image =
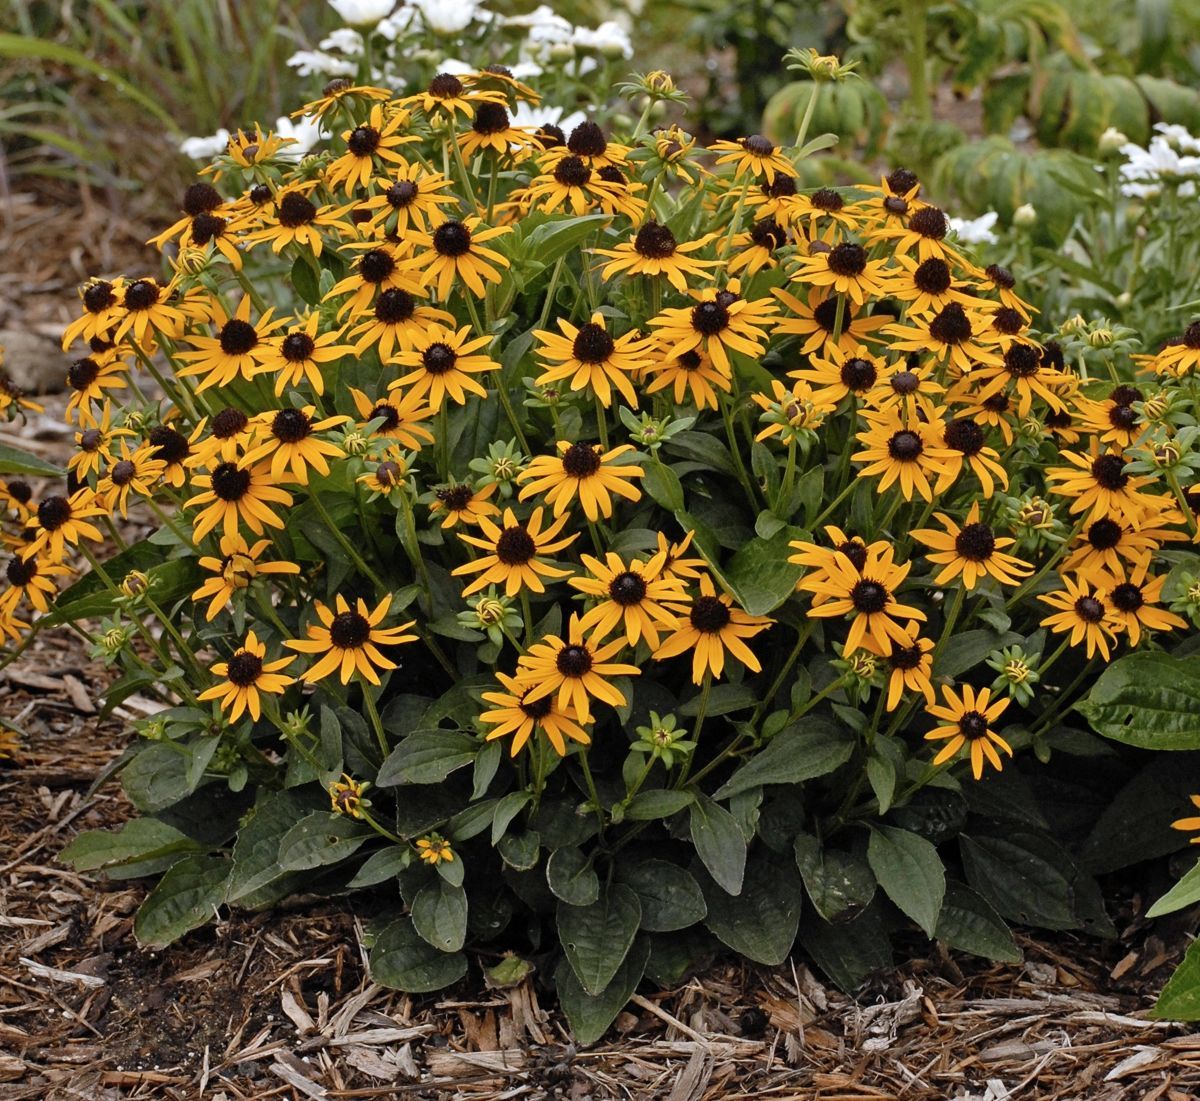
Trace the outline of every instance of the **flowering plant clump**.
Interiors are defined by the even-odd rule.
[[[623,86],[642,121],[616,134],[585,118],[568,131],[513,120],[539,93],[502,67],[434,77],[412,95],[336,78],[299,115],[331,136],[298,161],[278,133],[239,133],[184,193],[180,218],[159,237],[167,269],[93,278],[67,336],[76,445],[66,478],[35,497],[16,477],[5,480],[7,566],[0,625],[15,640],[45,624],[70,623],[116,671],[109,707],[136,690],[164,700],[120,770],[125,792],[145,817],[117,834],[84,834],[65,854],[77,867],[161,877],[136,919],[142,943],[165,944],[226,906],[263,907],[299,890],[346,893],[398,881],[400,902],[372,934],[374,979],[414,992],[440,989],[465,975],[471,950],[486,944],[539,956],[582,1040],[600,1035],[644,977],[669,983],[719,943],[760,963],[780,963],[797,942],[847,989],[889,960],[888,934],[911,923],[951,946],[998,959],[1019,954],[1005,922],[1108,929],[1089,864],[1035,800],[1037,777],[1106,745],[1064,721],[1096,670],[1122,652],[1158,650],[1200,606],[1169,574],[1196,537],[1194,387],[1200,340],[1183,339],[1102,379],[1087,378],[1039,331],[1010,271],[974,264],[912,173],[898,168],[874,186],[800,191],[796,166],[825,140],[779,147],[757,134],[703,148],[679,128],[647,130],[651,105],[678,93],[661,72]],[[118,520],[133,511],[153,521],[154,535],[126,546]]]

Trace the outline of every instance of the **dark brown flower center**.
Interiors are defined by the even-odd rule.
[[[652,219],[640,227],[633,242],[634,251],[646,259],[664,259],[673,255],[677,248],[677,241],[670,229]]]
[[[234,654],[230,659],[227,666],[227,678],[234,685],[240,687],[247,687],[254,684],[262,674],[263,666],[261,658],[251,652],[242,650]]]
[[[368,417],[369,421],[379,420],[383,422],[378,431],[384,433],[395,429],[400,423],[399,414],[395,407],[388,403],[382,401],[372,409]]]
[[[1010,269],[998,264],[992,264],[985,268],[985,274],[996,287],[1006,290],[1011,290],[1015,285],[1015,279]]]
[[[983,449],[986,437],[983,428],[972,420],[961,418],[950,420],[945,426],[944,437],[946,446],[968,456],[976,455]]]
[[[1105,454],[1096,458],[1091,465],[1091,473],[1100,487],[1112,491],[1119,491],[1127,485],[1129,480],[1129,475],[1124,472],[1125,460],[1123,456],[1118,454]]]
[[[17,555],[7,563],[6,574],[8,581],[14,586],[19,588],[27,586],[38,574],[38,564],[36,555],[24,560]]]
[[[203,213],[207,213],[219,208],[223,202],[222,197],[215,187],[206,182],[195,182],[188,186],[185,191],[181,203],[181,208],[188,216],[195,216]]]
[[[1143,395],[1140,389],[1131,385],[1123,384],[1115,387],[1110,394],[1110,401],[1119,406],[1128,406],[1143,399]]]
[[[590,121],[584,121],[576,126],[572,131],[567,142],[567,147],[571,153],[581,157],[595,157],[602,156],[607,148],[607,143],[604,133],[598,125]]]
[[[154,457],[165,462],[169,465],[182,463],[190,453],[190,446],[186,437],[167,425],[160,425],[151,429],[148,435],[148,440],[155,448]]]
[[[883,201],[882,205],[887,213],[897,216],[903,216],[907,214],[909,210],[909,204],[904,198],[897,196],[887,196]]]
[[[151,309],[159,300],[160,290],[154,282],[147,280],[137,280],[127,287],[124,294],[124,306],[131,311],[141,311]]]
[[[1183,342],[1186,347],[1193,350],[1200,349],[1200,321],[1194,321],[1188,326],[1183,335]]]
[[[997,332],[1007,335],[1015,335],[1023,330],[1025,326],[1025,320],[1017,310],[1006,307],[1001,307],[993,312],[992,319],[992,326]]]
[[[574,357],[582,363],[589,364],[605,363],[612,355],[615,349],[615,342],[603,326],[593,322],[586,322],[579,330],[573,342],[572,348]]]
[[[375,472],[376,479],[379,484],[386,487],[393,487],[399,484],[403,473],[401,466],[394,461],[386,460],[378,465]]]
[[[930,324],[929,331],[934,340],[947,345],[957,345],[970,340],[973,334],[971,323],[962,306],[956,302],[952,302],[939,312]]]
[[[281,351],[283,358],[290,363],[303,363],[311,357],[315,349],[315,340],[305,332],[294,332],[287,335],[282,342]]]
[[[725,603],[715,596],[701,595],[694,600],[689,616],[691,626],[703,634],[717,634],[731,621],[731,613]]]
[[[638,573],[630,571],[624,571],[613,578],[609,585],[608,591],[612,600],[622,606],[638,605],[645,597],[647,590],[645,579]]]
[[[999,392],[988,397],[981,403],[983,408],[992,413],[1001,414],[1007,411],[1011,404],[1009,397],[1004,392]]]
[[[26,481],[19,479],[13,479],[7,483],[7,490],[9,495],[18,502],[22,504],[27,504],[32,497],[32,488]]]
[[[347,141],[347,146],[351,154],[359,158],[369,157],[379,146],[381,139],[380,132],[373,127],[363,125],[352,130]]]
[[[813,311],[815,320],[826,332],[831,333],[835,330],[837,323],[837,313],[839,296],[830,296],[817,305]],[[850,307],[846,305],[844,322],[848,322]]]
[[[364,282],[374,284],[382,283],[393,274],[396,268],[396,261],[387,251],[380,249],[371,249],[364,253],[359,260],[358,268],[359,274]]]
[[[890,385],[895,393],[902,396],[912,395],[920,388],[920,377],[915,373],[906,369],[895,373],[890,380]]]
[[[742,147],[749,153],[760,158],[768,157],[775,152],[775,145],[764,136],[755,134],[741,140]]]
[[[453,370],[457,362],[457,352],[451,347],[443,342],[436,342],[425,349],[422,354],[422,362],[426,371],[434,375],[443,375]]]
[[[358,649],[365,645],[371,638],[371,625],[367,618],[356,611],[346,611],[335,616],[330,626],[330,638],[334,647],[345,650]]]
[[[489,102],[484,102],[477,107],[473,120],[472,127],[475,132],[484,135],[490,135],[500,133],[509,128],[510,120],[506,108],[501,104]]]
[[[851,357],[842,364],[839,374],[842,383],[851,393],[862,393],[871,389],[877,381],[877,369],[871,361],[860,357]]]
[[[889,190],[894,194],[905,195],[919,184],[919,179],[915,173],[905,167],[898,167],[885,178]]]
[[[317,210],[314,204],[306,197],[298,192],[291,191],[285,194],[279,203],[278,218],[281,225],[286,228],[296,228],[309,224],[316,218]]]
[[[403,209],[412,203],[417,197],[419,193],[419,188],[417,184],[408,180],[402,180],[391,184],[385,193],[386,200],[394,209]]]
[[[502,531],[496,542],[495,551],[496,556],[501,563],[508,566],[519,566],[524,565],[534,558],[537,549],[534,540],[523,526],[513,526]]]
[[[251,476],[249,470],[241,469],[233,462],[223,462],[214,469],[211,476],[211,484],[214,494],[221,500],[228,502],[236,502],[243,498],[251,488]]]
[[[908,647],[896,646],[888,656],[888,663],[892,669],[903,671],[910,671],[916,669],[920,666],[924,653],[920,646],[914,646]]]
[[[988,723],[985,715],[975,710],[971,710],[964,713],[958,720],[959,731],[968,741],[974,741],[986,737],[988,730]]]
[[[73,512],[71,504],[66,497],[55,495],[45,498],[39,505],[37,511],[38,524],[45,530],[52,531],[59,529],[71,519]]]
[[[988,525],[981,523],[972,523],[964,526],[955,540],[956,551],[959,556],[970,561],[981,562],[990,558],[994,551],[996,543],[994,533]]]
[[[946,261],[940,258],[930,258],[921,263],[915,270],[913,276],[916,287],[924,293],[938,295],[944,293],[951,285],[951,273]]]
[[[777,173],[773,181],[762,184],[762,192],[769,198],[776,199],[795,196],[799,190],[795,176]]]
[[[567,187],[582,187],[591,177],[591,170],[578,156],[569,156],[561,159],[555,167],[553,174],[555,180],[560,184]]]
[[[112,306],[116,301],[112,284],[106,281],[96,281],[87,285],[83,292],[83,303],[86,310],[92,313],[99,313]]]
[[[629,181],[621,169],[614,165],[602,165],[596,172],[597,177],[602,180],[611,184],[616,184],[624,187],[628,185]]]
[[[1110,597],[1115,608],[1124,613],[1133,613],[1137,611],[1144,605],[1145,601],[1141,587],[1130,582],[1123,582],[1115,587],[1112,591]]]
[[[449,220],[438,227],[433,236],[433,244],[436,251],[439,255],[455,258],[470,252],[472,237],[470,229],[462,222],[454,220]]]
[[[468,485],[456,485],[437,490],[435,495],[448,511],[456,512],[464,510],[471,504],[473,497],[473,489]]]
[[[254,327],[249,323],[240,319],[234,318],[226,322],[222,327],[219,337],[220,347],[225,354],[232,356],[241,356],[249,353],[259,342],[258,335]]]
[[[910,462],[918,460],[923,451],[923,442],[920,435],[910,430],[902,430],[892,435],[887,444],[888,453],[893,460],[900,462]]]
[[[536,721],[543,719],[550,713],[553,705],[553,694],[548,694],[532,701],[526,701],[527,692],[521,699],[518,705],[521,711],[528,717]]]
[[[129,484],[134,478],[137,472],[136,466],[131,460],[123,459],[114,464],[110,472],[111,480],[115,486],[123,487]]]
[[[416,300],[410,293],[399,288],[390,288],[380,293],[374,308],[374,313],[377,320],[384,324],[393,325],[404,323],[412,318],[416,309]]]
[[[439,73],[434,76],[428,87],[428,93],[432,96],[439,99],[454,99],[461,95],[465,87],[457,76],[447,73]]]
[[[1113,427],[1125,431],[1132,430],[1138,423],[1139,419],[1138,412],[1128,405],[1112,405],[1109,410],[1109,419]]]
[[[884,585],[876,581],[864,578],[855,584],[849,594],[851,602],[857,612],[868,615],[877,614],[883,611],[891,599],[889,591]]]
[[[565,677],[575,679],[581,678],[591,671],[593,664],[593,659],[591,653],[584,645],[571,644],[563,647],[559,652],[556,659],[556,669]]]
[[[272,421],[272,434],[283,443],[288,444],[297,443],[310,435],[312,430],[310,418],[299,409],[291,408],[286,408],[277,412]]]
[[[774,218],[764,218],[755,222],[750,231],[751,241],[757,246],[773,251],[784,246],[786,242],[786,233]]]
[[[204,213],[193,217],[191,225],[191,235],[194,243],[202,246],[219,237],[224,233],[227,225],[226,219],[212,214]]]
[[[78,391],[86,391],[99,377],[101,370],[100,366],[93,358],[88,357],[72,362],[67,372],[67,381],[72,388]]]
[[[1090,624],[1098,623],[1104,618],[1105,612],[1103,604],[1093,596],[1082,596],[1075,601],[1074,608],[1080,619]]]
[[[1038,349],[1030,345],[1018,342],[1013,342],[1004,353],[1004,362],[1006,370],[1015,378],[1029,378],[1037,374],[1041,367],[1041,357]]]
[[[103,441],[103,433],[98,429],[94,428],[90,428],[83,431],[80,435],[79,445],[81,449],[86,452],[95,452],[99,447]],[[8,491],[11,493],[11,484]]]
[[[826,256],[826,261],[829,269],[838,275],[846,277],[854,277],[860,275],[865,269],[867,261],[867,252],[861,245],[850,243],[842,243],[833,248]]]
[[[694,330],[706,336],[715,336],[729,326],[729,312],[725,306],[716,301],[701,302],[692,309],[691,316],[692,326]]]
[[[924,237],[932,239],[942,239],[948,231],[948,223],[944,213],[938,208],[929,205],[915,212],[909,220],[908,226],[913,231]]]
[[[864,543],[857,539],[852,539],[838,545],[835,549],[846,556],[856,570],[861,572],[867,561],[867,549]]]
[[[1097,550],[1113,549],[1121,542],[1123,535],[1122,527],[1114,520],[1107,518],[1102,518],[1092,523],[1087,530],[1086,537],[1090,545]]]
[[[810,202],[815,208],[828,212],[838,212],[844,207],[844,199],[837,191],[831,188],[820,188],[810,196]]]
[[[237,408],[227,407],[213,416],[212,431],[214,437],[222,440],[231,438],[237,435],[245,429],[248,423],[248,415]]]
[[[564,471],[570,478],[583,479],[594,475],[601,468],[602,458],[600,451],[596,446],[582,443],[577,443],[570,446],[561,458]]]
[[[249,192],[249,198],[252,203],[257,206],[262,206],[271,200],[273,193],[268,185],[259,183],[252,187]]]
[[[551,124],[542,124],[536,134],[536,138],[543,148],[547,150],[565,145],[566,139],[564,133],[558,126]]]

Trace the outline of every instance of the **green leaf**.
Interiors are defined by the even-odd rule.
[[[955,678],[983,663],[992,652],[1023,641],[1022,635],[1011,632],[1001,632],[986,628],[980,628],[954,634],[954,645],[946,647],[939,656],[933,670],[933,676]]]
[[[633,865],[618,867],[618,880],[631,887],[638,895],[642,911],[641,928],[651,932],[672,932],[681,930],[703,920],[707,913],[707,905],[702,892],[694,877],[684,868],[666,861],[652,858]]]
[[[459,951],[465,943],[467,929],[468,907],[466,892],[461,886],[454,886],[439,877],[418,893],[413,903],[411,915],[414,929],[430,945],[442,952],[451,953]]]
[[[751,615],[766,615],[782,605],[794,592],[796,583],[803,572],[803,567],[789,563],[789,542],[802,536],[801,529],[788,526],[778,531],[769,539],[756,538],[747,543],[733,555],[723,571],[725,580],[741,606]]]
[[[500,841],[497,848],[503,862],[518,871],[528,871],[537,864],[540,849],[541,839],[539,832],[530,830],[520,834],[506,834]]]
[[[557,924],[560,940],[569,963],[585,992],[593,996],[600,995],[614,978],[632,945],[641,921],[641,907],[636,893],[630,888],[621,884],[611,884],[595,903],[583,908],[560,903],[557,913]]]
[[[285,871],[303,871],[335,863],[350,856],[375,834],[368,826],[352,818],[326,811],[315,811],[294,824],[281,839],[278,852],[278,866]]]
[[[1200,750],[1200,657],[1175,658],[1163,653],[1140,652],[1127,655],[1106,668],[1094,684],[1086,701],[1077,705],[1097,733],[1109,739],[1146,749],[1163,750]]]
[[[122,786],[127,796],[138,810],[150,814],[163,810],[190,794],[188,767],[190,756],[185,747],[176,742],[153,742],[139,751],[123,769],[121,775]]]
[[[134,925],[135,938],[142,947],[162,948],[211,919],[224,898],[226,884],[231,868],[229,861],[220,857],[206,854],[193,854],[184,857],[170,868],[143,902],[136,915]]]
[[[167,824],[154,818],[135,818],[125,823],[117,831],[93,830],[80,834],[59,853],[59,859],[71,865],[76,871],[113,870],[133,867],[142,863],[171,857],[175,854],[198,851],[202,846],[182,832]]]
[[[793,863],[761,847],[747,865],[741,893],[734,897],[716,885],[704,893],[708,908],[705,924],[728,947],[756,962],[772,966],[783,962],[792,948],[796,935],[802,906],[803,888],[801,879]]]
[[[669,817],[692,804],[695,799],[690,792],[665,789],[653,789],[639,792],[631,801],[625,813],[626,820],[649,821]]]
[[[663,508],[671,512],[684,508],[685,498],[679,477],[672,468],[662,463],[652,462],[645,466],[641,484],[650,498]]]
[[[461,952],[444,953],[431,945],[416,932],[411,918],[406,916],[391,923],[378,935],[370,952],[368,966],[371,979],[383,986],[409,993],[428,993],[440,990],[455,983],[467,973],[467,959]]]
[[[226,895],[228,901],[233,902],[244,899],[286,876],[278,863],[280,843],[285,835],[297,822],[316,809],[318,798],[314,794],[289,790],[263,794],[245,826],[240,830],[233,851],[233,866]]]
[[[37,477],[62,478],[66,476],[66,471],[25,452],[7,445],[0,444],[0,475],[16,475]],[[682,503],[677,507],[682,507]]]
[[[1200,861],[1198,861],[1170,890],[1156,901],[1147,912],[1146,918],[1155,918],[1177,911],[1200,901]]]
[[[851,732],[821,716],[809,715],[785,728],[745,764],[738,768],[731,777],[715,794],[715,798],[724,799],[751,788],[767,784],[790,784],[799,783],[830,773],[846,762],[853,751],[855,740]]]
[[[303,301],[311,306],[318,306],[321,296],[318,278],[305,254],[297,257],[291,269],[290,278],[292,286]]]
[[[1200,1020],[1200,941],[1193,940],[1182,962],[1168,981],[1151,1013],[1153,1017],[1160,1019],[1187,1021]]]
[[[536,258],[542,265],[549,266],[568,253],[576,249],[597,229],[609,222],[609,216],[598,214],[580,217],[559,218],[540,225],[530,234],[527,244],[522,247],[522,255]]]
[[[376,782],[376,787],[386,787],[404,784],[440,784],[450,773],[473,762],[480,746],[475,738],[459,731],[443,730],[422,730],[410,734],[389,755],[381,767]]]
[[[633,995],[644,974],[650,951],[649,938],[640,938],[632,947],[617,972],[602,993],[592,996],[584,989],[568,960],[561,960],[555,972],[555,983],[561,1007],[571,1026],[576,1044],[586,1046],[598,1041]]]
[[[547,882],[552,893],[562,901],[573,906],[590,906],[599,899],[600,886],[599,879],[590,861],[578,847],[571,846],[557,849],[549,856],[546,868]]]
[[[531,796],[528,791],[518,791],[507,794],[496,803],[493,815],[491,837],[491,844],[495,847],[505,835],[508,827],[519,812],[529,803]]]
[[[890,937],[880,915],[878,906],[872,906],[852,921],[833,925],[813,912],[806,912],[798,933],[800,943],[829,978],[845,993],[850,994],[872,974],[892,968]]]
[[[373,853],[364,861],[346,887],[352,889],[373,886],[394,878],[411,864],[413,850],[405,846],[392,845]]]
[[[818,838],[808,834],[799,834],[794,841],[794,856],[806,889],[815,909],[825,920],[833,922],[850,920],[869,905],[876,892],[876,880],[869,866],[860,858],[850,853],[822,847]]]
[[[1000,962],[1017,963],[1021,961],[1022,954],[1003,919],[983,897],[963,884],[951,880],[946,883],[946,893],[934,936],[952,947],[984,958]]]
[[[923,929],[928,936],[934,935],[946,888],[944,867],[935,847],[923,837],[909,831],[886,825],[880,825],[872,828],[868,845],[868,862],[880,886],[896,906]]]
[[[1013,830],[1002,836],[962,834],[959,839],[967,880],[1006,920],[1053,929],[1075,929],[1079,923],[1074,912],[1072,882],[1075,870],[1070,858],[1047,838],[1027,831]]]
[[[689,825],[692,842],[702,862],[717,883],[729,894],[736,895],[741,891],[746,862],[747,848],[746,842],[732,814],[704,795],[697,794],[690,808]]]

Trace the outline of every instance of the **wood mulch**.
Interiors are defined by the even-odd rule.
[[[1200,1030],[1148,1019],[1154,996],[1185,946],[1194,918],[1150,930],[1125,903],[1122,938],[1110,944],[1063,934],[1019,937],[1026,961],[1020,966],[994,965],[913,943],[913,958],[851,998],[825,985],[799,956],[777,970],[722,960],[672,990],[643,989],[599,1044],[576,1049],[542,973],[513,990],[488,991],[475,973],[442,995],[411,997],[377,987],[365,975],[362,926],[347,900],[301,898],[268,913],[226,913],[165,951],[142,951],[132,935],[133,916],[147,885],[76,875],[55,857],[82,830],[117,825],[133,813],[115,780],[91,787],[129,743],[128,722],[155,706],[134,696],[110,717],[100,717],[105,672],[70,634],[48,632],[0,674],[0,724],[17,730],[22,742],[13,761],[0,762],[0,1100],[67,1101],[408,1098],[419,1099],[766,1099],[806,1101],[1119,1101],[1187,1101],[1200,1095]],[[57,411],[51,398],[45,420],[35,419],[23,442],[50,458],[65,441],[50,428]]]

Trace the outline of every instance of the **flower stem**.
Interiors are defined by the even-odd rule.
[[[384,760],[388,757],[390,750],[379,712],[371,691],[371,686],[363,680],[362,686],[363,696],[366,708]]]
[[[340,547],[358,571],[371,582],[378,592],[384,591],[388,588],[379,577],[362,558],[333,520],[315,492],[310,492],[309,498],[322,521]]]

